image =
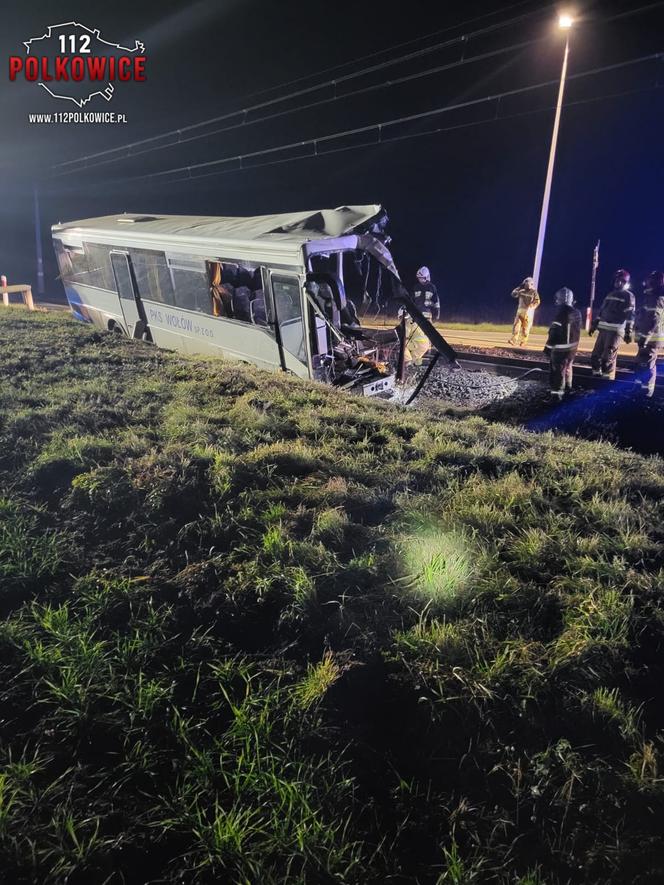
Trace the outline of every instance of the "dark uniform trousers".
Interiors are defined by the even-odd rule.
[[[591,356],[591,366],[594,373],[601,373],[612,378],[615,376],[618,351],[623,340],[623,336],[620,332],[610,330],[600,329]]]
[[[550,353],[550,387],[551,393],[562,395],[566,390],[571,390],[573,377],[573,365],[577,351],[576,347],[569,349],[552,349]]]
[[[637,356],[636,383],[647,389],[648,394],[654,393],[656,381],[657,367],[657,358],[659,351],[657,343],[650,343],[645,345],[640,345],[638,351]]]

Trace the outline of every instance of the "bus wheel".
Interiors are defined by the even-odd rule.
[[[126,336],[125,330],[123,328],[120,324],[113,321],[110,321],[108,327],[109,331],[117,335]]]

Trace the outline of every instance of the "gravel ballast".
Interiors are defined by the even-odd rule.
[[[531,381],[521,382],[514,378],[481,371],[470,371],[463,369],[453,369],[446,365],[441,365],[435,367],[413,404],[421,405],[428,400],[451,403],[455,405],[479,409],[498,401],[526,394],[531,397],[535,392],[540,397],[543,387],[542,383]],[[397,391],[394,401],[406,403],[412,394],[425,371],[424,366],[411,370],[406,384],[402,390]]]

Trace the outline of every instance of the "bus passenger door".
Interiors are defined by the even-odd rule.
[[[132,276],[127,253],[111,251],[110,258],[125,324],[129,337],[143,337],[147,330],[147,326],[142,316]]]
[[[271,271],[270,274],[277,341],[282,357],[282,367],[300,376],[310,377],[310,369],[307,349],[305,320],[303,314],[301,285],[299,277],[293,274]]]

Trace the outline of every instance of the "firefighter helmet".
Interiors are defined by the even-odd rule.
[[[563,287],[557,291],[554,296],[554,303],[558,306],[566,305],[568,306],[572,306],[574,302],[574,295],[572,290],[567,287]]]
[[[418,281],[422,284],[430,281],[431,277],[429,268],[425,266],[421,266],[418,270],[416,274]]]
[[[613,284],[615,288],[628,288],[631,282],[631,274],[626,269],[620,269],[615,272],[613,280]]]
[[[660,271],[653,271],[648,276],[643,285],[646,291],[658,291],[664,290],[664,272]]]

